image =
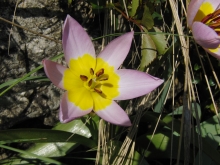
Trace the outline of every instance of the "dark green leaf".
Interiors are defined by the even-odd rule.
[[[96,146],[96,143],[90,139],[87,138],[83,136],[76,134],[75,133],[72,137],[72,133],[58,130],[54,130],[38,129],[12,129],[10,130],[4,130],[0,131],[0,144],[10,143],[15,142],[34,142],[39,143],[58,142],[66,142],[68,138],[69,139],[68,142],[79,143],[89,147],[92,148]]]
[[[195,112],[197,109],[199,120],[201,120],[201,109],[199,104],[197,103],[192,103],[192,107],[191,111],[194,117],[195,118],[196,118],[196,114]],[[183,106],[181,106],[177,108],[173,111],[173,115],[178,115],[182,114],[183,110]],[[171,115],[172,115],[172,113],[168,114]]]

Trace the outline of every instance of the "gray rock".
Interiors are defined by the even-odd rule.
[[[1,21],[0,26],[0,66],[1,71],[0,78],[0,84],[23,76],[40,65],[42,60],[62,53],[62,45],[17,27],[11,25]],[[10,127],[17,123],[25,120],[29,118],[34,118],[39,117],[43,119],[45,125],[54,125],[58,120],[58,113],[60,98],[64,91],[57,88],[49,82],[27,81],[18,84],[2,96],[0,96],[0,129],[5,129]],[[27,0],[23,1],[19,1],[14,18],[14,22],[19,25],[23,26],[36,32],[45,35],[58,41],[61,41],[61,34],[63,21],[66,15],[61,7],[59,0],[49,0],[45,1],[37,0]],[[11,21],[13,17],[14,10],[17,0],[12,1],[0,1],[0,16]],[[31,76],[46,76],[42,68],[36,73]],[[10,35],[10,40],[9,55],[8,53],[9,33]],[[59,62],[64,61],[61,58]],[[1,88],[0,92],[4,90]]]

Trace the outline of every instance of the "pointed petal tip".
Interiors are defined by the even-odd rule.
[[[119,88],[118,88],[120,95],[113,99],[118,100],[124,100],[131,99],[145,95],[149,93],[155,89],[165,81],[159,78],[155,77],[154,77],[148,74],[147,73],[129,69],[121,69],[116,71],[120,78],[119,84]]]
[[[62,89],[64,89],[63,82],[63,76],[64,72],[67,68],[55,62],[45,59],[42,61],[44,68],[44,70],[47,76],[51,81],[54,85]]]
[[[127,114],[116,102],[112,101],[112,103],[104,109],[100,110],[94,110],[97,115],[104,120],[112,124],[116,125],[123,126],[127,127],[132,125],[130,120]]]
[[[119,67],[123,62],[128,54],[128,53],[130,49],[134,33],[134,31],[133,31],[126,33],[116,38],[109,43],[97,57],[102,59],[110,65],[114,67],[115,70],[119,68]]]
[[[85,54],[89,54],[94,57],[95,57],[95,50],[92,42],[89,36],[82,26],[73,18],[69,15],[67,15],[63,26],[62,39],[63,49],[65,57],[65,59],[68,65],[71,58],[77,58],[84,55]]]

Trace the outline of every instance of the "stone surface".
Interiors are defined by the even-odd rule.
[[[8,81],[19,78],[23,76],[40,65],[42,60],[62,53],[62,45],[60,44],[22,29],[1,21],[0,26],[0,66],[1,70],[0,79],[0,85]],[[63,91],[57,88],[48,81],[26,81],[18,84],[2,96],[0,96],[0,129],[5,129],[10,127],[17,123],[30,118],[34,118],[38,117],[41,118],[45,125],[54,125],[58,120],[58,113],[60,98],[63,92]],[[59,0],[36,1],[30,0],[17,1],[12,0],[10,1],[0,1],[0,17],[12,21],[14,18],[14,22],[31,30],[57,40],[57,41],[61,41],[61,37],[62,25],[67,13],[64,9],[68,5]],[[45,76],[43,69],[42,69],[35,73],[31,76]],[[17,6],[15,16],[13,17],[16,4],[17,2]],[[64,59],[59,59],[58,62],[60,62]],[[0,92],[4,90],[1,88]]]

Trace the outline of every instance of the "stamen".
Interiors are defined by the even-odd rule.
[[[214,22],[219,19],[220,13],[220,9],[217,10],[213,12],[214,13],[209,14],[202,19],[201,22],[207,24],[211,22]]]
[[[94,88],[95,92],[96,92],[100,94],[102,94],[102,91],[98,88]]]
[[[215,29],[220,27],[220,22],[216,22],[218,23],[213,23],[208,26],[210,27],[215,30]]]
[[[88,79],[88,77],[84,75],[80,75],[81,80],[83,81],[87,81]]]
[[[101,75],[101,76],[97,78],[97,81],[104,81],[109,79],[109,75],[105,74]]]
[[[217,17],[216,16],[218,17],[220,14],[220,9],[216,10],[213,14],[213,17]]]
[[[90,74],[93,75],[94,75],[94,71],[91,67],[90,69]]]
[[[103,68],[101,69],[100,70],[96,72],[96,77],[98,77],[102,75],[103,73],[104,75],[104,69]]]
[[[89,82],[88,83],[89,88],[92,84],[92,79],[91,78]]]

